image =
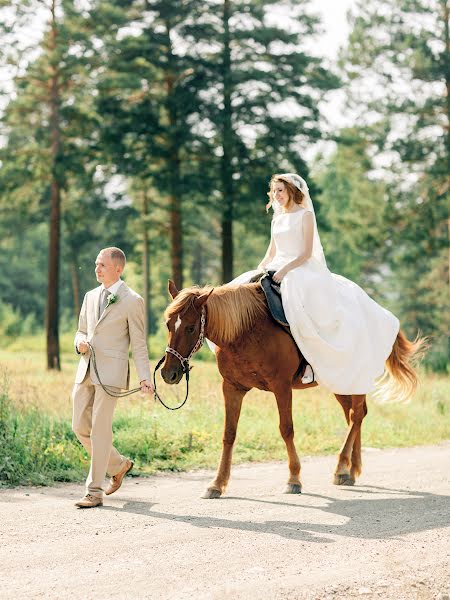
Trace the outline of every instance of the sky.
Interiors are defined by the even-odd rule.
[[[331,59],[336,59],[338,48],[345,44],[349,32],[349,28],[346,19],[346,14],[349,9],[356,5],[356,0],[314,0],[311,5],[316,12],[322,15],[323,23],[325,30],[321,52]]]
[[[348,10],[356,5],[357,0],[313,0],[312,5],[313,9],[322,16],[324,32],[319,53],[334,62],[337,58],[340,48],[345,45],[349,34],[349,27],[346,17]],[[327,92],[326,101],[321,104],[322,113],[328,121],[330,130],[350,125],[352,117],[344,109],[345,93],[341,90]],[[317,155],[329,155],[335,150],[335,142],[320,141],[305,150],[303,156],[307,162],[314,161]]]

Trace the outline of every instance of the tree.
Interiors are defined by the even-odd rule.
[[[391,232],[386,221],[386,191],[383,183],[370,178],[373,168],[372,162],[369,156],[370,145],[365,138],[364,131],[353,128],[340,131],[336,152],[317,167],[316,179],[321,191],[319,198],[322,218],[321,239],[330,270],[346,277],[360,284],[372,295],[376,297],[382,295],[380,288],[380,272],[385,270],[385,248],[391,246]]]
[[[265,196],[270,173],[290,168],[301,171],[306,177],[306,165],[302,149],[321,136],[319,104],[326,92],[339,86],[339,79],[323,65],[323,60],[306,51],[304,41],[317,35],[319,19],[310,13],[308,0],[282,3],[285,13],[281,23],[274,10],[279,6],[279,2],[258,0],[222,0],[210,4],[222,9],[210,12],[203,34],[205,44],[210,44],[207,66],[209,79],[209,102],[207,115],[215,133],[216,155],[219,160],[221,205],[222,281],[229,281],[233,275],[233,222],[250,214],[255,217],[255,195]],[[262,203],[259,215],[263,215]]]
[[[137,0],[124,5],[113,2],[102,4],[91,14],[93,22],[109,23],[108,31],[102,37],[102,52],[107,66],[100,80],[99,111],[104,116],[103,140],[109,159],[118,172],[141,182],[140,187],[157,191],[158,202],[147,193],[145,202],[141,202],[144,220],[153,207],[161,206],[165,197],[168,214],[172,276],[178,288],[183,286],[183,203],[196,181],[193,171],[198,174],[197,157],[203,152],[204,142],[192,125],[193,116],[201,111],[199,92],[202,86],[202,75],[190,50],[190,41],[183,38],[183,28],[186,20],[194,24],[197,16],[203,12],[205,6],[198,0],[186,0],[174,3],[158,0],[141,1]],[[131,23],[135,32],[127,35],[122,33]],[[144,242],[144,255],[148,257],[148,249]]]
[[[64,193],[68,188],[68,181],[84,174],[90,159],[91,143],[81,136],[82,130],[89,137],[92,133],[88,125],[91,118],[88,107],[92,106],[88,73],[90,66],[91,49],[83,27],[83,18],[73,3],[65,0],[13,2],[0,20],[10,43],[2,48],[2,61],[14,65],[17,73],[14,82],[15,92],[3,115],[3,132],[7,141],[1,151],[2,166],[0,176],[3,191],[2,206],[7,213],[10,206],[17,206],[26,216],[32,212],[46,213],[49,226],[47,302],[46,316],[47,346],[47,368],[60,370],[59,341],[59,312],[61,209]],[[20,30],[33,13],[45,17],[46,22],[42,39],[32,41],[28,47],[24,47]]]
[[[391,263],[396,276],[391,282],[398,285],[400,314],[413,330],[420,326],[424,332],[440,337],[444,329],[445,314],[448,310],[449,269],[447,252],[450,226],[449,214],[450,164],[450,73],[449,0],[416,0],[405,2],[390,0],[370,0],[358,3],[351,17],[352,30],[347,50],[341,59],[346,62],[354,108],[359,105],[358,122],[369,126],[367,131],[374,148],[383,154],[374,166],[379,166],[389,192],[388,212],[393,224]]]

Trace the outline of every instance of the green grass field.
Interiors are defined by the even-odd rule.
[[[71,336],[64,336],[62,346],[62,372],[46,372],[42,338],[21,339],[0,352],[0,485],[47,484],[56,481],[80,480],[85,476],[88,466],[88,458],[71,431],[71,393],[77,358],[71,349]],[[208,350],[203,348],[200,360],[194,360],[190,383],[191,389],[188,403],[178,412],[169,412],[150,397],[137,394],[119,401],[114,424],[114,441],[119,451],[136,461],[135,473],[146,474],[161,470],[182,470],[200,467],[216,467],[220,452],[224,411],[218,370],[214,362],[209,361]],[[437,443],[450,438],[450,383],[446,377],[423,373],[417,394],[410,404],[377,404],[369,399],[369,413],[363,425],[363,446],[379,448]],[[336,453],[341,445],[346,428],[342,409],[328,391],[317,389],[294,392],[294,418],[297,448],[300,455]],[[285,460],[286,452],[278,431],[278,418],[275,400],[271,394],[254,390],[245,397],[233,462]],[[184,387],[178,391],[184,396]]]

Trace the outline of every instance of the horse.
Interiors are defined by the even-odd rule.
[[[224,285],[216,287],[191,287],[179,291],[170,279],[168,287],[172,300],[164,312],[168,333],[168,345],[160,373],[167,384],[178,384],[189,367],[187,362],[202,343],[204,335],[216,345],[216,360],[222,379],[222,388],[225,406],[225,419],[222,452],[216,475],[201,497],[211,499],[224,495],[230,476],[233,449],[243,398],[252,387],[271,392],[275,395],[279,416],[279,430],[287,448],[289,476],[284,493],[301,494],[300,463],[294,442],[294,430],[292,416],[292,390],[315,387],[317,383],[302,384],[300,365],[306,365],[299,349],[290,334],[275,322],[269,312],[264,295],[258,282],[241,285]],[[348,428],[344,441],[339,453],[333,481],[337,485],[353,485],[361,472],[361,424],[367,413],[366,394],[347,395],[334,394],[343,409]],[[409,341],[400,329],[386,364],[387,373],[405,398],[412,396],[417,384],[417,376],[410,362],[421,346],[421,340]]]

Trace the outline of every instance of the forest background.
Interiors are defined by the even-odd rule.
[[[449,4],[447,0],[373,0],[353,3],[348,16],[349,38],[334,61],[323,46],[323,24],[314,2],[243,0],[121,1],[3,0],[0,5],[2,67],[11,79],[4,87],[0,156],[0,332],[3,346],[19,335],[47,332],[47,368],[60,368],[59,331],[73,331],[84,292],[96,285],[92,267],[99,248],[109,245],[122,246],[129,258],[126,279],[146,298],[149,334],[158,334],[167,297],[167,278],[172,277],[178,286],[224,282],[259,263],[269,240],[270,218],[264,210],[270,174],[295,170],[308,180],[330,269],[361,284],[375,299],[396,313],[410,337],[419,330],[432,340],[426,363],[433,369],[446,371],[448,360],[449,268],[450,71]],[[338,130],[328,117],[333,102],[347,125]]]

